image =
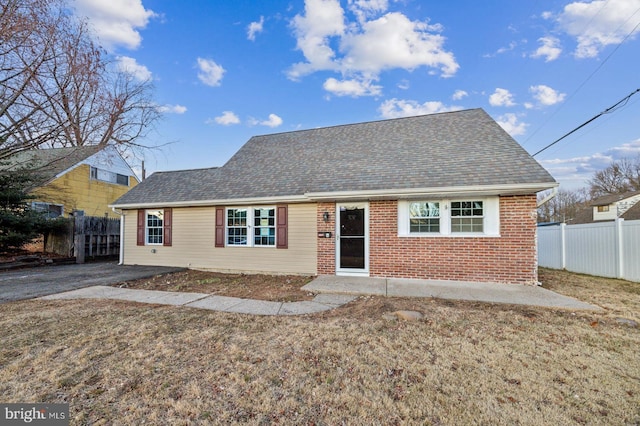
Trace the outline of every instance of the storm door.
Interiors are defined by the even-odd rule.
[[[337,273],[343,274],[368,275],[368,207],[367,203],[351,203],[349,204],[338,204],[337,209],[339,216],[337,235]]]

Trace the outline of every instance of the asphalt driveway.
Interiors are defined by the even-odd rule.
[[[181,270],[181,268],[175,268],[152,266],[128,266],[117,265],[117,262],[98,262],[93,263],[52,266],[46,266],[10,271],[0,272],[0,303],[34,298],[66,291],[97,285],[108,285],[130,280],[138,279]]]

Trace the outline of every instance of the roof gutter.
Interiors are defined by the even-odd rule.
[[[171,207],[204,207],[218,205],[232,206],[235,205],[260,204],[296,203],[305,202],[310,201],[305,195],[298,196],[255,197],[249,198],[225,199],[198,200],[190,201],[164,202],[136,203],[116,204],[109,205],[109,207],[121,209],[154,208]]]
[[[421,197],[453,197],[474,195],[478,196],[501,195],[517,195],[530,194],[559,186],[558,182],[494,185],[460,186],[424,188],[370,190],[354,191],[308,192],[303,195],[287,196],[200,200],[188,201],[137,203],[114,204],[109,207],[123,209],[154,208],[169,207],[202,207],[218,205],[230,206],[235,205],[261,204],[298,203],[322,201],[349,200],[413,199]]]
[[[420,197],[464,196],[473,195],[483,196],[492,195],[515,195],[530,194],[558,186],[557,182],[549,183],[516,184],[500,185],[489,185],[467,186],[422,188],[401,189],[393,190],[338,191],[339,192],[325,192],[307,193],[305,194],[310,201],[353,199],[410,199]]]

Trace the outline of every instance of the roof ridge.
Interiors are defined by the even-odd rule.
[[[221,168],[221,166],[215,166],[213,167],[193,168],[189,169],[169,170],[160,171],[156,171],[152,174],[163,174],[176,173],[185,172],[196,171],[209,170],[213,170]]]
[[[273,133],[267,133],[253,136],[249,139],[266,136],[273,136],[278,135],[312,131],[317,130],[329,129],[362,125],[385,122],[398,121],[410,119],[422,118],[428,116],[434,116],[474,111],[482,111],[486,113],[480,106],[476,108],[469,108],[460,110],[436,112],[434,113],[422,114],[391,118],[386,118],[375,120],[364,121],[355,123],[348,123],[325,126],[303,129],[292,130]]]

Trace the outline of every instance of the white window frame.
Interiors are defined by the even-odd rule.
[[[91,180],[96,180],[109,183],[128,187],[130,183],[130,176],[105,170],[94,166],[90,166],[90,176]],[[127,184],[118,182],[118,177],[125,178]]]
[[[276,248],[277,244],[277,231],[276,227],[277,215],[277,210],[276,206],[240,206],[234,207],[233,206],[225,208],[225,247],[237,247],[272,248]],[[274,221],[273,225],[261,226],[255,226],[255,218],[256,220],[255,210],[274,210]],[[255,243],[255,231],[262,228],[273,228],[274,237],[273,240],[273,244],[264,245]],[[246,226],[230,226],[228,220],[230,210],[244,210],[247,212],[246,217]],[[246,244],[229,244],[229,228],[246,228]]]
[[[491,196],[487,197],[476,197],[454,198],[439,199],[431,198],[412,200],[398,200],[398,236],[403,237],[420,237],[435,238],[448,237],[452,238],[463,237],[500,237],[500,223],[499,200],[499,196]],[[452,232],[451,227],[451,203],[459,201],[483,201],[483,232]],[[418,233],[410,231],[410,218],[409,207],[412,202],[438,202],[440,207],[439,211],[440,215],[440,232],[428,232]]]
[[[150,209],[145,211],[145,245],[157,245],[161,246],[164,242],[164,209]],[[158,212],[159,212],[161,217],[161,222],[160,226],[154,225],[156,226],[149,226],[149,215]],[[149,231],[150,227],[152,229],[160,229],[161,233],[160,234],[160,242],[150,242],[150,238]],[[156,234],[154,237],[158,237]]]

